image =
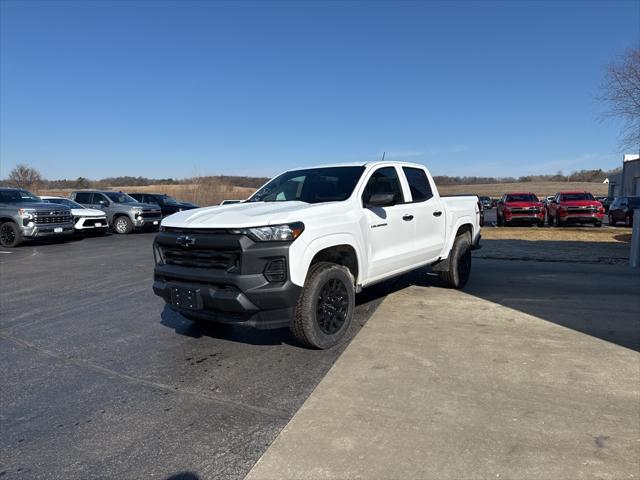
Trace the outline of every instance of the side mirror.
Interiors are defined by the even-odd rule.
[[[375,193],[377,194],[372,194],[368,201],[366,205],[368,207],[372,206],[375,207],[381,207],[390,206],[395,204],[395,193]]]

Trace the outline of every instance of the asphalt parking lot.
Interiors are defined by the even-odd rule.
[[[166,478],[181,472],[197,472],[200,478],[242,478],[328,370],[345,347],[328,351],[305,350],[296,345],[287,330],[261,331],[216,326],[203,330],[164,308],[164,303],[151,292],[153,257],[151,251],[153,232],[122,236],[112,235],[63,243],[31,245],[0,252],[1,293],[0,361],[2,376],[0,420],[2,424],[0,478],[123,478]],[[360,297],[352,336],[381,302],[374,291]]]
[[[305,350],[296,345],[286,330],[266,332],[234,327],[200,328],[167,310],[151,290],[153,233],[87,239],[63,243],[31,245],[0,253],[1,292],[0,360],[2,380],[0,419],[2,424],[0,478],[122,478],[199,479],[244,477],[325,376],[347,345],[328,351]],[[600,266],[607,275],[601,286],[592,272],[573,265],[569,285],[563,264],[477,259],[466,295],[453,295],[455,311],[474,311],[474,304],[465,305],[465,298],[481,298],[493,304],[520,310],[623,349],[640,350],[639,330],[627,292],[616,287],[616,273],[624,267]],[[435,280],[419,272],[365,291],[360,298],[351,338],[360,330],[387,295],[423,281],[426,306],[445,297]],[[600,295],[598,316],[587,315],[581,295]],[[625,300],[625,307],[609,319],[606,315],[606,296]],[[433,318],[440,330],[446,331],[446,318]],[[606,364],[602,369],[592,367],[599,377],[609,375]],[[593,355],[585,348],[580,355]]]

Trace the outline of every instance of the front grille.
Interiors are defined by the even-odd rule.
[[[95,226],[96,223],[100,223],[102,227],[103,226],[106,226],[106,218],[97,218],[95,219],[85,219],[83,223],[84,226]]]
[[[529,208],[512,208],[511,211],[514,214],[535,214],[540,213],[540,209],[536,207],[533,207]]]
[[[49,211],[47,212],[34,212],[34,223],[38,225],[43,224],[66,223],[73,221],[70,212],[66,211]]]
[[[152,218],[156,219],[160,217],[162,213],[158,212],[143,212],[143,213],[138,215],[139,218],[148,219],[148,218]]]
[[[597,207],[567,207],[566,210],[569,213],[596,213],[598,209]]]
[[[195,249],[189,248],[160,246],[166,264],[199,268],[207,268],[228,270],[240,267],[240,252],[233,250],[219,250]]]

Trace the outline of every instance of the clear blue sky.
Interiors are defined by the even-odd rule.
[[[599,105],[594,101],[605,65],[628,48],[640,44],[640,2],[351,2],[251,2],[163,1],[46,1],[1,1],[0,145],[1,178],[18,162],[33,165],[48,178],[100,177],[123,175],[182,178],[196,173],[270,175],[284,168],[328,162],[374,160],[387,150],[387,158],[424,162],[437,174],[466,175],[519,175],[601,167],[610,169],[622,163],[617,144],[618,124],[598,121]]]

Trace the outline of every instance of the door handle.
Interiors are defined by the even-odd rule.
[[[413,220],[414,216],[412,215],[407,215],[409,214],[405,215],[401,218],[405,221],[409,221]]]
[[[438,217],[442,215],[442,211],[434,211],[433,214],[434,216]]]

